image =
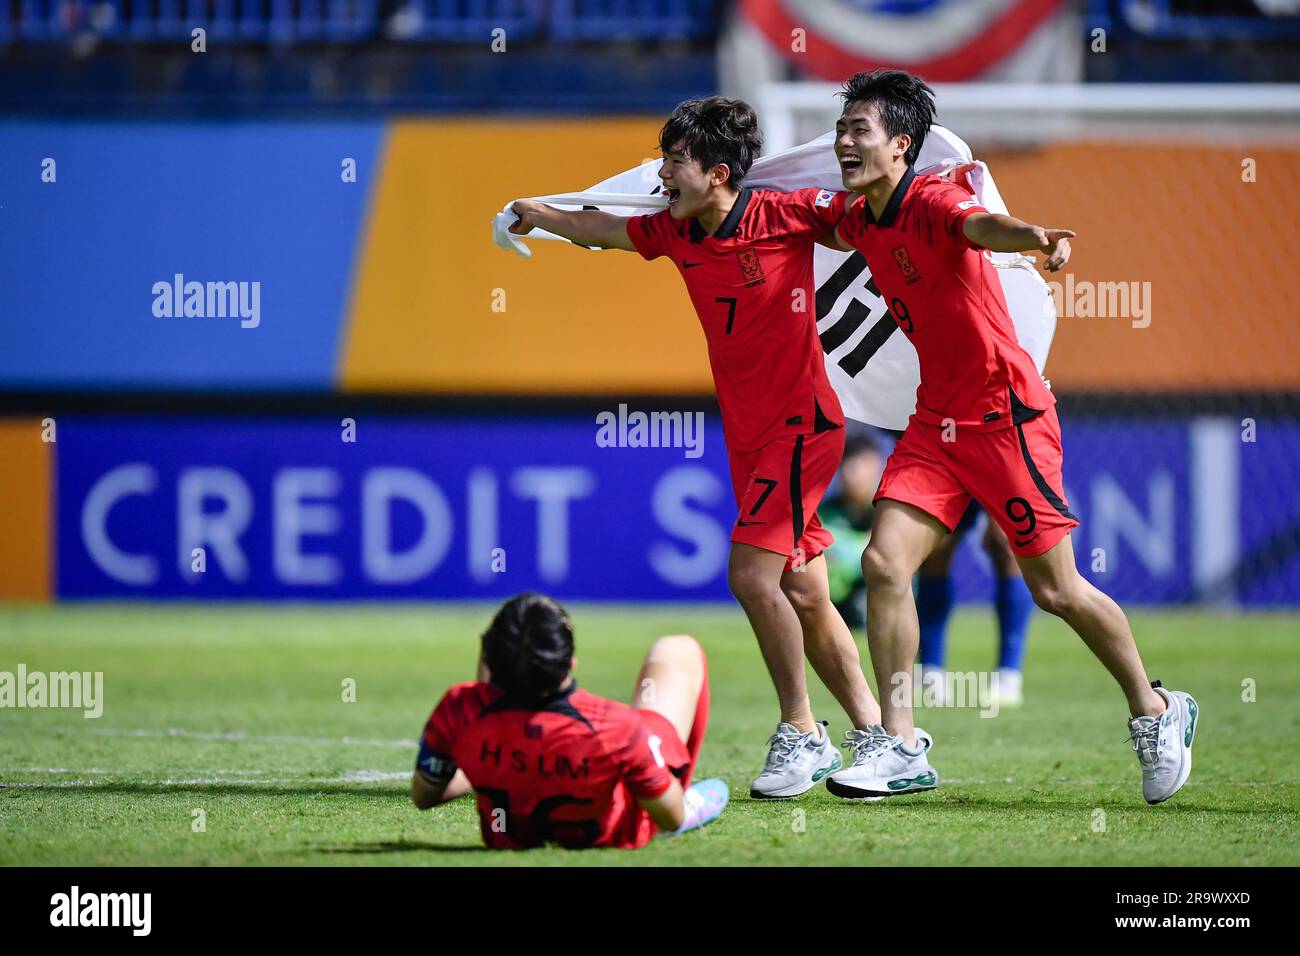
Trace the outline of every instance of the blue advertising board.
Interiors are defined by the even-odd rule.
[[[570,599],[674,601],[725,600],[729,532],[735,516],[721,429],[714,416],[705,416],[700,447],[603,447],[593,416],[512,418],[207,419],[61,418],[57,444],[57,593],[64,598],[110,597],[296,599],[492,599],[533,587]],[[1293,493],[1300,455],[1300,424],[1261,420],[1247,437],[1239,422],[1222,417],[1141,421],[1081,417],[1064,421],[1066,495],[1083,524],[1075,535],[1076,558],[1083,572],[1121,602],[1151,604],[1203,601],[1268,605],[1300,604],[1300,500]],[[956,570],[960,600],[987,600],[993,593],[976,534],[961,549]]]

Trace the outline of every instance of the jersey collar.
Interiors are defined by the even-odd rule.
[[[751,197],[752,189],[744,188],[739,194],[731,209],[715,233],[710,236],[705,234],[697,219],[692,219],[690,225],[690,238],[693,243],[700,243],[704,238],[725,239],[734,237]]]
[[[579,689],[575,678],[570,678],[567,684],[541,700],[525,702],[512,700],[504,693],[481,711],[480,716],[507,711],[548,712],[562,714],[578,721],[591,728],[590,722],[576,707],[571,700],[572,695]]]
[[[896,186],[878,222],[874,217],[869,203],[863,196],[863,206],[866,221],[868,225],[875,225],[881,228],[888,228],[892,227],[902,203],[916,175],[914,166],[909,165],[904,174]]]

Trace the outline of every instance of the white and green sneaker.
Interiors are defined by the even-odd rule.
[[[1166,709],[1159,717],[1141,716],[1130,719],[1128,723],[1132,744],[1142,769],[1143,796],[1150,805],[1162,802],[1173,796],[1183,785],[1191,773],[1192,749],[1199,713],[1198,704],[1188,693],[1163,689],[1158,680],[1151,687],[1166,700]]]
[[[819,722],[820,740],[816,732],[802,733],[790,723],[779,723],[775,732],[769,740],[769,750],[763,770],[751,786],[750,797],[760,799],[777,799],[797,797],[811,790],[815,784],[831,773],[841,768],[842,762],[836,749],[831,745],[825,722]]]
[[[903,794],[932,790],[938,786],[939,776],[927,759],[933,743],[932,738],[920,728],[916,728],[917,748],[906,748],[903,736],[892,736],[880,725],[874,725],[865,730],[850,730],[845,733],[845,741],[841,746],[853,752],[853,764],[827,778],[826,785],[829,792],[845,799],[872,801]]]

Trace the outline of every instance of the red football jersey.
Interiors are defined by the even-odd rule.
[[[707,236],[696,220],[674,220],[667,209],[651,216],[631,217],[626,228],[635,248],[646,260],[668,255],[681,274],[704,331],[728,447],[737,451],[756,450],[779,436],[810,433],[844,423],[840,404],[828,381],[816,326],[813,245],[836,225],[844,211],[846,194],[809,188],[789,193],[744,189],[716,233]]]
[[[460,767],[475,790],[483,840],[490,849],[523,849],[554,843],[568,847],[641,847],[654,836],[658,828],[635,800],[659,796],[670,787],[672,776],[653,735],[648,732],[634,708],[570,687],[538,706],[522,709],[511,705],[498,687],[475,682],[453,685],[432,713],[422,735],[417,771],[433,782],[448,782]]]
[[[996,271],[985,252],[965,238],[961,226],[970,214],[987,211],[967,188],[932,175],[918,175],[909,167],[877,222],[863,196],[854,201],[838,228],[841,238],[861,252],[895,320],[917,349],[920,371],[916,418],[925,424],[944,425],[951,419],[957,426],[984,431],[1008,427],[1032,412],[1045,410],[1056,402],[1028,353],[1020,347]]]

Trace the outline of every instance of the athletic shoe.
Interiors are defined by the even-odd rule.
[[[1023,705],[1023,679],[1021,671],[1008,668],[1002,668],[997,671],[997,677],[993,694],[999,707],[1015,708]]]
[[[1199,714],[1198,705],[1191,696],[1184,692],[1164,690],[1158,680],[1151,686],[1166,702],[1166,709],[1159,717],[1141,716],[1130,719],[1128,723],[1133,746],[1142,769],[1144,797],[1149,804],[1155,804],[1171,798],[1183,785],[1191,773],[1192,749]]]
[[[670,831],[665,835],[672,836],[679,835],[703,826],[719,818],[727,805],[729,797],[729,786],[721,779],[713,778],[696,782],[687,790],[684,796],[686,815],[684,823],[675,831]]]
[[[903,736],[892,736],[880,725],[874,725],[866,730],[852,730],[845,733],[845,742],[840,746],[853,751],[853,765],[827,778],[827,789],[836,796],[857,800],[880,800],[886,797],[935,789],[939,782],[938,774],[928,762],[928,753],[933,745],[932,738],[920,728],[916,728],[917,748],[906,748]]]
[[[821,734],[820,741],[815,733],[802,733],[790,723],[778,723],[776,733],[769,738],[769,750],[762,773],[753,781],[750,794],[753,799],[773,799],[797,797],[808,791],[825,776],[841,768],[842,762],[837,751],[830,743],[826,722],[819,723]]]

